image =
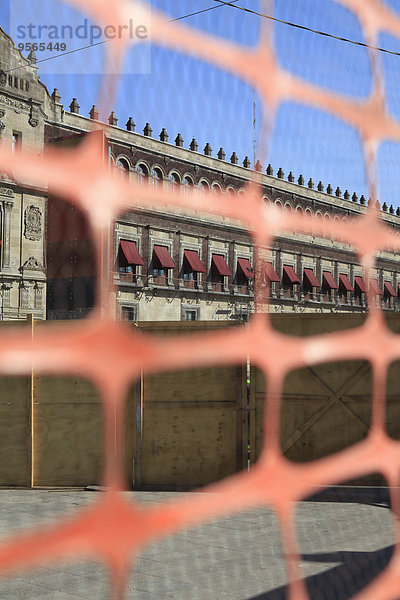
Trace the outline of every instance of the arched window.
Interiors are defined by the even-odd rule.
[[[153,169],[152,169],[151,173],[152,183],[154,188],[157,188],[161,186],[163,178],[161,171],[157,168]]]
[[[230,187],[226,189],[226,194],[233,197],[236,196],[236,193],[234,188]]]
[[[171,190],[176,190],[178,185],[180,184],[179,176],[175,173],[171,173],[169,177],[170,185]]]
[[[143,184],[145,180],[148,176],[148,171],[145,165],[141,164],[140,164],[136,166],[137,181],[139,185]]]
[[[313,215],[311,209],[307,207],[304,214],[309,220],[306,222],[311,223],[311,219],[313,218]],[[304,231],[309,234],[313,232],[312,231],[311,228],[306,225]]]
[[[117,160],[116,166],[118,170],[119,175],[122,177],[128,177],[129,175],[129,166],[128,162],[125,159],[121,158]]]
[[[208,192],[210,189],[209,184],[205,181],[204,180],[199,182],[199,188],[204,192]]]
[[[190,177],[184,177],[182,181],[183,190],[184,194],[187,194],[190,188],[193,188],[193,182]]]
[[[211,191],[215,194],[220,194],[222,193],[222,189],[221,188],[218,184],[214,183],[213,185],[212,183]]]

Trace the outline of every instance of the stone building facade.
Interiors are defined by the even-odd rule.
[[[256,265],[250,235],[239,224],[222,217],[178,213],[166,205],[159,209],[131,208],[118,218],[112,233],[114,278],[117,294],[118,317],[134,320],[246,320],[254,309],[254,274],[256,269],[270,286],[270,310],[276,312],[314,311],[319,312],[366,311],[366,289],[361,268],[352,249],[343,243],[304,232],[276,237],[273,247],[264,249],[262,265]],[[95,273],[85,266],[85,273],[72,255],[79,239],[87,249],[89,242],[84,235],[70,237],[63,246],[51,246],[44,233],[51,220],[46,191],[35,190],[31,185],[18,186],[4,175],[0,186],[2,243],[0,276],[3,318],[22,318],[27,311],[52,319],[81,317],[90,309],[94,299]],[[131,116],[122,128],[112,112],[107,119],[107,138],[111,168],[115,168],[121,176],[158,189],[179,189],[182,194],[198,189],[213,194],[229,194],[233,201],[246,202],[246,184],[254,174],[247,156],[240,165],[235,152],[228,159],[221,147],[215,156],[209,144],[200,150],[194,137],[186,147],[180,133],[170,140],[165,128],[155,137],[149,124],[139,133]],[[93,121],[100,119],[95,105],[87,116],[81,115],[78,101],[74,98],[66,110],[56,89],[51,95],[39,81],[34,54],[24,59],[7,35],[0,29],[0,83],[1,139],[18,150],[18,145],[35,147],[39,153],[49,144],[69,143],[93,130]],[[309,181],[278,170],[275,176],[270,165],[264,173],[258,162],[255,167],[262,190],[262,202],[279,205],[285,210],[309,213],[317,218],[343,221],[365,212],[365,197]],[[371,285],[378,301],[386,310],[399,310],[400,263],[398,255],[383,251],[378,258]],[[400,211],[382,205],[382,217],[388,225],[400,231]],[[65,262],[77,266],[58,276],[57,269],[45,269],[58,264],[60,273]],[[61,302],[55,289],[69,295],[69,302]],[[46,283],[48,288],[45,313]]]
[[[25,319],[28,312],[41,319],[45,318],[46,283],[45,242],[46,207],[46,194],[44,190],[37,189],[27,181],[17,185],[12,179],[12,173],[0,173],[0,222],[1,244],[0,269],[0,319],[9,320]],[[45,103],[48,96],[46,89],[39,81],[35,64],[22,56],[8,36],[0,28],[0,143],[8,144],[16,153],[21,148],[36,148],[38,153],[43,151],[45,135],[45,122],[46,116]]]

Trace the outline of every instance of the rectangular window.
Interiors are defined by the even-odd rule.
[[[211,283],[213,291],[223,291],[225,280],[224,278],[228,276],[232,276],[232,273],[225,261],[225,257],[222,255],[212,254],[211,269]]]
[[[133,306],[122,306],[121,309],[121,320],[129,322],[136,322],[137,320],[137,307]]]
[[[22,134],[19,132],[13,131],[12,136],[12,152],[16,152],[17,151],[21,148],[22,140]]]
[[[167,285],[168,281],[168,275],[170,274],[170,270],[176,267],[175,263],[170,255],[168,246],[160,246],[155,244],[153,247],[152,270],[153,272],[153,282],[158,285]]]
[[[125,265],[120,265],[119,268],[119,272],[126,273],[132,273],[133,271],[133,269],[132,265],[128,265],[124,266]]]
[[[196,321],[197,319],[197,311],[195,310],[185,310],[184,315],[184,320],[187,321]]]

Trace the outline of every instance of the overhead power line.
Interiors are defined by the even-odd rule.
[[[61,53],[56,54],[49,57],[37,60],[36,63],[41,63],[49,61],[64,56],[79,52],[86,49],[95,47],[112,41],[114,40],[108,39],[81,47],[68,51]],[[174,18],[165,22],[169,23],[178,21],[223,7],[223,5],[216,5],[218,6],[213,6]],[[6,73],[9,73],[24,67],[23,66],[19,66],[12,69],[7,70]],[[233,0],[229,5],[231,6],[235,6],[235,3],[240,0]]]
[[[289,21],[288,21],[263,13],[236,4],[233,0],[230,2],[223,0],[213,0],[219,3],[220,6],[229,6],[238,10],[242,11],[276,22],[295,28],[340,41],[351,44],[375,50],[381,52],[397,56],[400,56],[400,52],[389,50],[385,48],[370,45],[366,43],[339,36],[315,29]]]
[[[233,0],[229,1],[223,0],[212,0],[219,5],[210,7],[171,19],[166,22],[169,23],[178,21],[226,6],[276,22],[298,29],[354,45],[371,49],[388,54],[396,56],[400,56],[400,52],[393,51],[385,48],[370,45],[366,43],[335,35],[330,33],[315,29],[289,21],[278,18],[237,4],[238,0]],[[91,44],[45,58],[37,60],[37,63],[42,63],[75,53],[113,41],[114,40],[105,40]],[[6,74],[24,67],[20,66],[7,70]]]
[[[213,6],[186,15],[168,20],[167,23],[169,23],[185,19],[186,18],[200,14],[213,10],[217,8],[221,8],[223,6]],[[239,1],[240,0],[232,0],[231,4],[233,7],[235,3]]]

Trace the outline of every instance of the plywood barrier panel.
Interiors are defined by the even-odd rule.
[[[400,361],[396,361],[390,365],[388,372],[387,379],[386,415],[386,428],[388,435],[397,440],[400,440]]]
[[[34,486],[83,486],[100,483],[103,464],[103,413],[99,394],[92,384],[80,378],[53,377],[55,378],[37,378],[35,386],[34,417]]]
[[[30,487],[31,430],[30,419],[30,378],[0,377],[0,486],[17,486]]]
[[[240,408],[242,401],[245,412],[247,399],[242,381],[246,371],[241,367],[219,367],[196,369],[163,374],[145,378],[143,385],[143,416],[141,446],[141,486],[181,487],[190,487],[202,485],[222,478],[235,472],[242,467],[242,447],[247,444],[247,421],[242,425],[242,412]]]
[[[181,486],[186,487],[197,486],[221,479],[236,472],[236,444],[235,431],[236,419],[235,402],[213,405],[208,404],[204,406],[194,403],[177,403],[172,406],[149,406],[145,413],[145,430],[143,442],[143,485],[168,487]]]
[[[140,381],[135,381],[130,388],[126,401],[124,409],[125,424],[124,433],[125,438],[124,443],[125,478],[127,488],[131,490],[134,486],[135,471],[134,464],[136,453],[136,448],[137,428],[140,423]],[[139,417],[137,420],[138,410],[139,412]]]
[[[216,368],[199,368],[176,372],[163,373],[153,377],[149,377],[145,379],[144,391],[146,402],[155,402],[192,401],[202,402],[206,401],[217,402],[235,402],[237,389],[236,373],[236,369],[231,367],[218,367]]]
[[[317,314],[313,313],[291,314],[279,314],[271,313],[270,316],[273,327],[278,331],[284,334],[299,337],[310,336],[350,329],[361,326],[364,322],[366,318],[366,313]],[[392,316],[388,316],[389,322],[393,322]]]
[[[361,361],[324,364],[290,372],[285,381],[281,413],[281,443],[283,451],[288,458],[296,462],[311,461],[337,452],[358,442],[367,436],[370,424],[372,383],[370,365]]]
[[[250,451],[251,461],[253,464],[259,456],[262,450],[264,437],[264,408],[267,389],[267,385],[265,377],[262,371],[256,368],[252,368],[251,374],[250,389],[250,438],[249,442],[250,446]]]

